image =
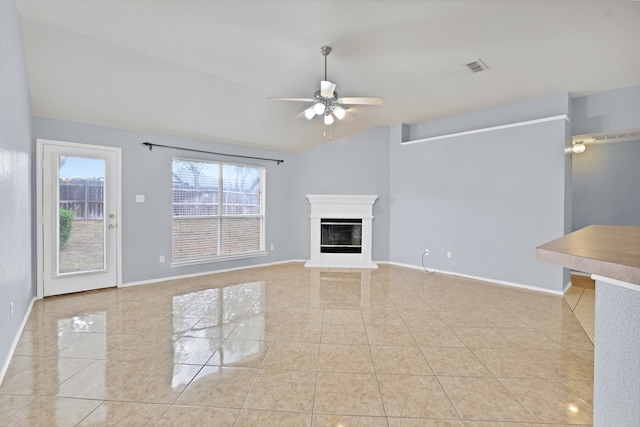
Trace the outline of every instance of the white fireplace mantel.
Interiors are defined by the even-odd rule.
[[[372,233],[373,205],[378,196],[374,195],[306,195],[311,204],[310,227],[310,260],[306,262],[305,267],[324,267],[374,269],[379,268],[372,260]],[[322,253],[320,249],[321,235],[321,218],[338,219],[362,219],[362,246],[361,253]]]

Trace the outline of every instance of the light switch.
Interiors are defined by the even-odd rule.
[[[136,202],[139,203],[144,203],[145,201],[145,195],[136,195]]]

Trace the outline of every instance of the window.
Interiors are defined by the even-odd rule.
[[[255,256],[264,252],[264,168],[252,166],[220,163],[197,160],[174,158],[172,165],[172,192],[173,196],[172,239],[172,264],[183,264],[213,261],[221,259]]]

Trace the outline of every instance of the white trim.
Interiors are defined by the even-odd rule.
[[[378,269],[377,264],[373,261],[369,263],[358,261],[351,263],[347,260],[344,264],[337,265],[334,263],[324,262],[326,263],[314,263],[310,261],[307,261],[304,266],[306,268],[334,269],[355,269],[357,270],[362,269],[366,269],[373,270]]]
[[[527,285],[482,277],[464,274],[448,271],[429,268],[428,271],[455,276],[477,280],[491,283],[501,285],[529,290],[538,292],[542,292],[560,296],[564,295],[562,291],[558,291]],[[377,261],[375,262],[420,270],[424,271],[426,269],[421,266],[416,266],[407,264],[392,262],[385,262]]]
[[[352,268],[377,269],[377,265],[372,261],[373,205],[378,197],[377,195],[306,195],[311,205],[310,224],[310,258],[304,267],[313,268]],[[321,222],[323,218],[345,218],[361,220],[361,253],[326,253],[321,251]]]
[[[355,209],[360,208],[361,212],[357,212],[356,215],[367,215],[371,216],[370,208],[375,202],[378,197],[377,195],[307,195],[306,197],[312,205],[321,205],[321,209],[336,209],[334,205],[338,205],[338,209],[341,209],[345,205],[355,205]],[[330,206],[327,208],[326,205]]]
[[[36,139],[36,198],[35,202],[36,206],[36,298],[42,299],[44,295],[43,276],[44,266],[43,229],[43,193],[42,189],[43,185],[43,145],[46,140]]]
[[[587,277],[591,277],[591,273],[586,273],[581,271],[575,270],[571,270],[570,273],[572,275]]]
[[[610,278],[594,274],[590,277],[596,281],[605,282],[614,285],[635,291],[640,293],[640,285],[635,284],[615,279]]]
[[[567,282],[563,289],[563,295],[566,294],[566,293],[573,285],[571,281]]]
[[[109,151],[114,152],[117,158],[116,173],[114,180],[116,191],[116,211],[117,225],[116,232],[117,236],[116,249],[116,287],[121,286],[122,282],[122,149],[118,147],[97,145],[38,138],[36,140],[36,183],[36,248],[37,252],[36,257],[36,298],[41,300],[44,296],[43,275],[44,268],[43,225],[43,213],[44,213],[42,188],[43,186],[43,160],[44,145],[47,144],[68,147],[87,149]]]
[[[167,276],[154,279],[133,282],[129,282],[121,284],[120,287],[128,287],[158,283],[171,280],[176,280],[185,279],[204,276],[227,272],[245,270],[253,268],[257,268],[270,266],[290,263],[297,262],[305,262],[302,260],[284,260],[286,261],[281,261],[247,266],[208,271],[174,276]]]
[[[569,121],[568,115],[564,114],[563,115],[553,116],[537,119],[495,126],[448,134],[424,138],[416,140],[401,142],[401,145],[408,145],[417,143],[426,142],[443,139],[474,134],[517,127],[541,123],[552,121],[561,120]]]
[[[117,225],[116,232],[117,236],[116,249],[116,279],[117,277],[116,287],[120,286],[122,282],[122,269],[123,265],[122,260],[122,225],[123,221],[122,206],[122,149],[118,147],[111,147],[117,150],[116,153],[117,159],[115,183],[117,195],[116,196],[116,213]]]
[[[13,356],[23,332],[32,310],[34,302],[37,300],[34,296],[31,301],[25,313],[25,315],[20,326],[11,346],[8,353],[8,356],[4,364],[0,370],[0,385],[3,381]]]
[[[281,261],[238,267],[187,274],[183,275],[169,276],[146,280],[122,283],[119,287],[129,287],[164,282],[164,281],[185,279],[235,271],[293,263],[306,263],[305,259],[291,259]],[[548,293],[560,296],[564,296],[562,291],[554,291],[549,289],[527,285],[516,283],[463,274],[444,270],[432,269],[430,267],[428,271],[449,275],[467,278],[505,286],[514,287],[539,292]],[[380,261],[376,260],[375,263],[380,264],[393,265],[411,269],[425,271],[424,267],[401,263],[388,261]],[[596,277],[611,283],[615,280],[593,275],[594,280],[598,280]],[[627,282],[614,281],[620,283],[620,286],[629,285]],[[343,268],[345,267],[317,267],[322,269],[333,268]],[[569,281],[565,290],[571,285]]]

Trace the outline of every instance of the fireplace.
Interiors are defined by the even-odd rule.
[[[378,196],[372,195],[307,195],[308,200],[311,204],[310,227],[310,259],[304,266],[309,267],[325,267],[374,269],[378,266],[372,261],[372,235],[373,205]]]

